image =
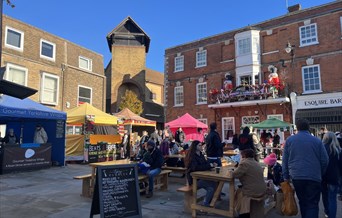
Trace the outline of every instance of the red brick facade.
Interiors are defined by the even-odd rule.
[[[233,131],[239,133],[245,118],[256,116],[262,121],[273,115],[277,115],[285,121],[292,123],[297,110],[306,109],[300,106],[301,97],[308,98],[328,93],[339,93],[336,98],[340,103],[331,107],[342,107],[342,100],[342,51],[342,1],[336,1],[324,5],[289,13],[283,16],[247,27],[209,37],[185,44],[166,49],[165,53],[166,101],[166,122],[170,121],[187,112],[198,119],[207,119],[208,124],[212,122],[218,122],[218,130],[221,135],[226,134],[224,125],[230,123],[223,123],[226,118],[233,120]],[[268,79],[269,73],[268,67],[273,64],[278,70],[278,76],[287,84],[287,90],[282,91],[282,96],[277,99],[249,100],[219,104],[210,102],[208,97],[206,104],[196,104],[196,83],[206,82],[208,96],[211,89],[216,88],[221,90],[225,74],[229,72],[233,77],[233,87],[240,85],[237,73],[242,71],[243,67],[252,67],[257,64],[260,68],[258,80],[259,84]],[[253,60],[238,69],[238,57],[236,36],[245,32],[253,32],[254,30],[258,32],[257,46],[259,50],[254,50],[259,56],[258,63]],[[304,90],[303,83],[303,73],[306,67],[319,69],[320,91],[310,92]],[[301,26],[316,26],[317,42],[310,45],[301,46]],[[175,106],[174,90],[177,85],[183,86],[183,105]],[[196,52],[206,49],[206,66],[196,68]],[[175,60],[177,56],[184,56],[184,70],[175,73]],[[294,46],[293,54],[285,52],[285,48],[288,42]],[[290,93],[295,93],[299,101],[290,100]],[[331,128],[337,130],[342,128],[341,124],[334,124]],[[306,63],[309,58],[314,59],[312,64]],[[323,124],[317,122],[317,126]],[[284,98],[284,102],[279,100]]]

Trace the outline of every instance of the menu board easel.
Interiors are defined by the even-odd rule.
[[[97,167],[97,171],[95,185],[90,214],[91,218],[96,214],[100,214],[102,218],[122,218],[126,217],[133,218],[142,218],[140,195],[138,183],[138,172],[136,164],[126,164],[124,165],[102,166]]]

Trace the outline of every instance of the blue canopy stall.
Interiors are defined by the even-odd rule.
[[[20,139],[20,143],[21,147],[37,146],[32,143],[34,136],[35,128],[38,123],[43,126],[48,136],[48,143],[51,144],[51,160],[53,164],[63,166],[65,163],[65,139],[66,113],[64,112],[52,109],[34,101],[28,98],[22,99],[24,100],[5,95],[0,95],[0,125],[6,125],[6,131],[11,128]]]

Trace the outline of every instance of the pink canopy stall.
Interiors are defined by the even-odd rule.
[[[165,124],[166,128],[168,125],[170,129],[175,135],[175,133],[179,127],[181,127],[186,136],[186,137],[185,141],[196,140],[203,141],[204,139],[204,133],[208,131],[208,126],[191,116],[191,115],[187,113],[182,116],[176,119]]]

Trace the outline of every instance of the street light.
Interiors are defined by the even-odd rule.
[[[293,81],[291,83],[292,89],[293,92],[295,88],[294,79],[294,58],[295,52],[294,54],[295,46],[296,45],[291,45],[291,44],[288,40],[287,46],[286,44],[285,51],[286,53],[291,55],[291,68],[292,76],[291,80]]]
[[[293,59],[294,53],[295,45],[291,45],[291,44],[292,43],[288,42],[285,48],[286,53],[290,54],[292,57]]]

